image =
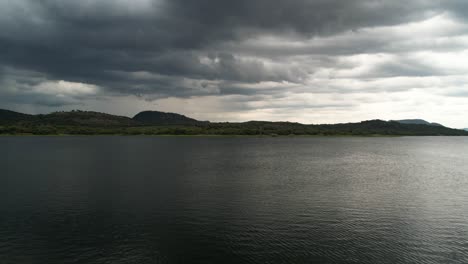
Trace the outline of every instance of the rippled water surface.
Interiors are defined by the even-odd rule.
[[[361,263],[468,263],[468,138],[455,137],[339,138],[259,138],[111,137],[0,137],[0,263],[97,263]]]

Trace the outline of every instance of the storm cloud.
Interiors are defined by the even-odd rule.
[[[468,111],[468,63],[468,3],[463,0],[428,1],[330,0],[215,0],[184,1],[180,0],[85,0],[81,1],[63,0],[0,0],[0,107],[32,112],[43,112],[75,108],[105,111],[128,115],[147,108],[184,113],[202,119],[235,121],[255,119],[300,121],[310,123],[356,121],[366,119],[424,118],[454,126],[468,126],[461,113]]]

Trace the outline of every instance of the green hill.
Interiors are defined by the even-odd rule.
[[[14,124],[15,123],[23,121],[29,121],[33,119],[35,117],[32,115],[30,115],[16,112],[8,110],[0,109],[0,125]]]
[[[134,120],[144,124],[151,125],[171,125],[178,124],[178,125],[197,124],[201,122],[191,118],[186,117],[186,116],[174,113],[170,113],[155,111],[145,111],[139,113],[133,117],[133,121]]]
[[[395,122],[398,122],[404,124],[415,124],[424,125],[439,126],[443,126],[440,124],[436,123],[432,123],[422,119],[405,119],[403,120],[395,120]]]
[[[57,125],[66,126],[80,126],[103,127],[125,127],[137,125],[139,123],[127,117],[119,116],[96,112],[88,111],[78,111],[64,112],[55,112],[50,114],[42,115],[37,115],[34,121],[35,124]]]
[[[209,122],[199,121],[179,114],[150,111],[141,112],[132,118],[88,111],[57,112],[43,115],[28,115],[6,110],[0,110],[0,134],[75,134],[92,135],[109,134],[132,135],[272,135],[341,135],[345,136],[349,135],[370,136],[374,135],[419,136],[468,136],[468,131],[457,129],[448,128],[441,125],[434,125],[428,122],[409,122],[393,121],[373,120],[353,123],[310,125],[288,122],[278,122],[252,121],[240,123],[220,122]]]

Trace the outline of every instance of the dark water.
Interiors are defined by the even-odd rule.
[[[468,138],[453,137],[355,138],[224,138],[140,137],[0,137],[0,264],[15,263],[225,263],[468,263]]]

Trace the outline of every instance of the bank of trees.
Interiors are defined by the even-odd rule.
[[[328,125],[306,125],[297,123],[279,122],[260,122],[230,123],[203,123],[195,125],[173,125],[149,126],[145,125],[135,126],[116,126],[108,125],[104,126],[94,125],[57,125],[30,123],[20,123],[0,126],[0,134],[7,134],[14,135],[21,134],[44,135],[157,135],[246,135],[269,136],[308,135],[322,135],[326,136],[341,135],[360,135],[364,136],[369,135],[412,135],[416,136],[429,135],[468,135],[466,131],[437,126],[407,124],[403,124],[396,122],[389,122],[377,120],[356,123],[352,123]]]

